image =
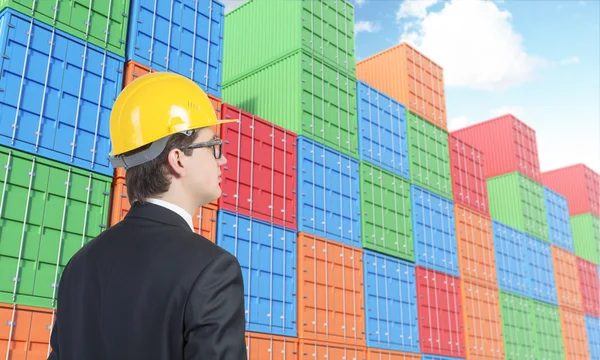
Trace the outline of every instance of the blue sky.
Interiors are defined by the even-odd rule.
[[[541,170],[545,171],[577,163],[584,163],[600,173],[600,1],[518,0],[349,0],[355,7],[356,61],[363,59],[403,41],[408,41],[444,68],[446,87],[446,103],[450,130],[474,124],[504,113],[511,113],[536,130]],[[226,0],[227,12],[245,0]]]

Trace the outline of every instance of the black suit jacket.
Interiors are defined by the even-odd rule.
[[[95,238],[74,255],[63,272],[58,291],[57,319],[51,334],[52,352],[48,359],[59,360],[132,360],[137,359],[246,360],[244,294],[243,279],[239,263],[233,255],[192,231],[184,219],[170,210],[154,204],[134,204],[124,219]]]

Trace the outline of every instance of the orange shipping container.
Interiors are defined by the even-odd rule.
[[[560,319],[566,360],[589,360],[590,356],[588,340],[584,313],[581,311],[577,311],[559,306]]]
[[[554,270],[555,280],[559,306],[563,307],[567,307],[573,310],[584,312],[584,310],[579,277],[577,259],[576,255],[568,251],[551,244],[552,259]]]
[[[406,43],[401,43],[357,63],[356,70],[357,79],[361,80],[383,92],[405,105],[407,109],[422,117],[426,120],[447,131],[447,121],[443,72],[442,68]]]
[[[354,346],[347,344],[338,344],[329,342],[321,341],[299,340],[299,360],[336,360],[340,359],[351,360],[367,360],[365,347],[358,346]]]
[[[274,360],[294,360],[298,359],[298,342],[297,338],[278,336],[267,334],[250,332],[246,332],[246,339],[248,360],[261,360],[265,359]]]
[[[50,350],[49,343],[51,328],[54,319],[52,310],[46,309],[12,305],[0,303],[0,348],[0,358],[11,360],[46,360]]]
[[[465,329],[464,333],[466,348],[466,358],[472,360],[504,359],[504,346],[499,293],[500,290],[475,284],[463,279],[461,280],[462,286],[461,294],[463,307],[463,316]]]
[[[298,335],[299,339],[326,341],[331,344],[336,343],[351,346],[366,346],[364,316],[364,299],[362,250],[346,245],[304,233],[298,233],[298,257],[299,261],[298,276],[298,294],[302,294],[298,299]]]
[[[418,360],[422,359],[421,354],[409,353],[393,351],[373,348],[367,348],[367,359],[370,360]]]
[[[472,283],[479,284],[497,289],[498,288],[495,259],[491,219],[460,205],[455,205],[455,218],[459,265],[460,277]]]

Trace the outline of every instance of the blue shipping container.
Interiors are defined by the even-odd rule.
[[[549,238],[552,244],[558,246],[571,252],[574,252],[574,248],[568,204],[567,199],[563,196],[544,186],[545,205],[547,213],[547,219],[549,230]]]
[[[416,263],[421,266],[446,273],[455,276],[459,276],[459,272],[454,212],[454,206],[453,202],[436,194],[415,185],[411,185],[411,196],[413,231]]]
[[[296,232],[274,225],[227,211],[219,210],[217,217],[217,234],[216,243],[220,246],[236,256],[241,265],[245,288],[244,292],[246,313],[247,331],[267,333],[284,336],[297,336],[296,317],[297,308],[296,291],[297,284],[296,265]]]
[[[422,360],[464,360],[464,358],[446,357],[434,355],[426,355],[424,354],[421,359]]]
[[[152,1],[132,0],[127,43],[127,60],[133,60],[156,71],[167,71],[181,74],[191,79],[201,86],[203,90],[212,95],[221,99],[224,9],[224,5],[220,1],[210,0],[184,1],[180,0],[156,0]]]
[[[585,315],[586,330],[591,358],[591,360],[600,360],[600,318],[592,317],[594,316]]]
[[[527,242],[528,239],[524,233],[497,221],[493,219],[492,224],[493,239],[498,283],[500,290],[509,291],[520,295],[529,297],[528,281],[529,275],[529,265]]]
[[[299,135],[297,142],[298,150],[298,205],[298,231],[337,241],[351,246],[362,247],[361,236],[359,165],[359,161],[330,148]]]
[[[399,351],[420,352],[415,265],[407,261],[368,250],[364,250],[364,264],[366,319],[367,347]]]
[[[366,161],[410,180],[409,172],[408,145],[406,115],[406,107],[382,92],[363,82],[358,80],[357,85],[358,117],[359,125],[359,147],[360,159]]]
[[[527,257],[529,260],[528,269],[529,267],[529,296],[534,299],[557,305],[558,305],[557,291],[556,287],[551,248],[551,244],[542,240],[536,238],[527,234],[523,234],[527,239]]]
[[[112,176],[114,171],[108,160],[110,149],[109,118],[114,101],[121,90],[124,59],[13,10],[7,9],[0,13],[0,108],[0,144],[88,170]]]

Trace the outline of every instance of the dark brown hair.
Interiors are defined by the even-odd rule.
[[[169,152],[176,148],[184,148],[192,144],[198,136],[199,132],[195,132],[192,136],[177,133],[170,137],[163,151],[157,158],[145,163],[131,168],[126,171],[126,177],[127,195],[131,204],[135,202],[144,203],[146,198],[162,194],[168,191],[171,183],[169,177],[170,173],[167,158]],[[130,155],[145,149],[150,146],[148,145],[130,152],[124,155]],[[188,149],[183,149],[183,153],[187,156],[192,155],[192,150]]]

